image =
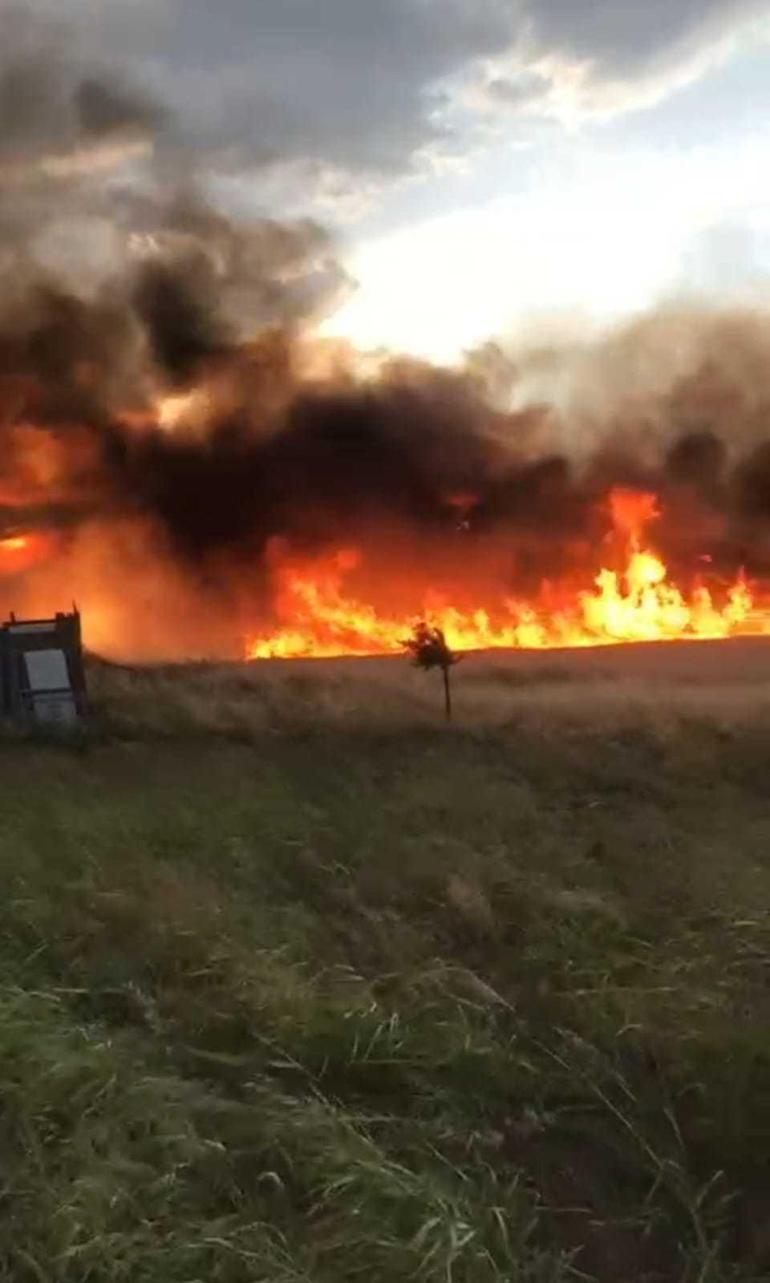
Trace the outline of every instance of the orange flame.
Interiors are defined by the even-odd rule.
[[[0,539],[0,575],[18,576],[27,572],[46,558],[51,551],[52,541],[48,535],[38,532],[33,534],[13,535]]]
[[[597,646],[632,642],[725,637],[739,633],[770,634],[770,609],[758,610],[743,575],[720,592],[699,582],[686,596],[669,578],[665,563],[652,551],[642,546],[643,527],[660,515],[655,495],[618,490],[609,496],[609,508],[615,532],[625,540],[626,558],[622,572],[600,568],[592,587],[582,590],[552,588],[531,602],[512,598],[463,610],[428,594],[419,617],[442,629],[451,648],[458,651],[521,648],[538,649]],[[248,639],[246,654],[249,659],[378,655],[403,652],[403,640],[417,620],[405,614],[382,613],[345,590],[344,577],[361,564],[357,553],[345,550],[307,566],[286,560],[278,567],[276,605],[277,627]]]

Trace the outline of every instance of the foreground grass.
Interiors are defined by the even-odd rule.
[[[395,668],[128,673],[94,666],[95,728],[82,742],[59,746],[7,738],[0,748],[2,988],[0,992],[0,1276],[19,1283],[127,1280],[138,1283],[347,1283],[348,1279],[552,1283],[573,1279],[756,1283],[770,1276],[770,840],[768,688],[761,673],[700,688],[677,680],[665,688],[556,667],[526,670],[468,665],[458,678],[459,724],[445,729],[430,680]]]

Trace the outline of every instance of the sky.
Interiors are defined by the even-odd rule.
[[[159,106],[152,144],[172,175],[190,165],[217,201],[245,215],[310,216],[330,228],[353,284],[322,325],[323,333],[448,361],[488,339],[547,329],[600,326],[683,294],[721,301],[756,295],[770,269],[770,0],[239,0],[0,0],[0,21],[31,59],[38,56],[43,31],[51,58],[99,66],[112,84]],[[0,51],[0,110],[15,83]],[[33,131],[35,113],[20,126]]]

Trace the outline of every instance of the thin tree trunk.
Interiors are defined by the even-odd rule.
[[[450,679],[450,671],[448,666],[444,666],[442,670],[443,672],[445,699],[445,705],[446,717],[448,721],[452,721],[452,705]]]

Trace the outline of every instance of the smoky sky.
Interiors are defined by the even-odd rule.
[[[614,109],[635,103],[641,81],[653,99],[731,39],[770,14],[768,0],[662,0],[434,0],[222,0],[214,7],[205,0],[74,0],[65,7],[50,0],[30,0],[22,9],[27,22],[50,30],[50,39],[105,67],[127,69],[146,94],[171,105],[164,136],[214,172],[253,173],[266,166],[294,163],[346,171],[351,181],[369,175],[389,178],[425,167],[433,149],[460,156],[479,142],[479,131],[511,128],[516,117],[551,111],[549,92],[566,67],[580,65],[587,95],[612,87]],[[0,15],[21,25],[18,3],[0,0]],[[115,122],[120,115],[119,92],[101,120]],[[98,117],[98,93],[82,104]]]

